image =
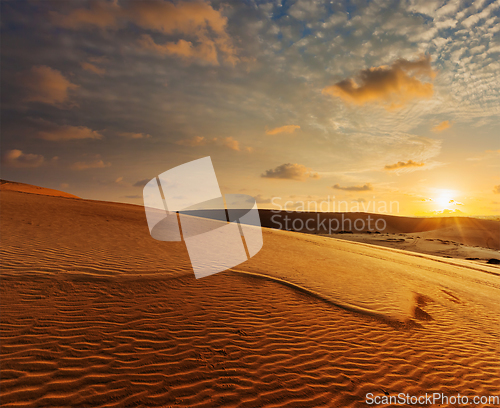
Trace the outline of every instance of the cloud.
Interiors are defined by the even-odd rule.
[[[495,187],[494,185],[493,192],[496,194],[500,194],[500,185],[496,185]]]
[[[95,160],[87,162],[77,162],[75,163],[70,167],[74,170],[83,170],[101,168],[109,167],[112,165],[109,163],[105,163],[102,159],[96,158]]]
[[[227,147],[231,149],[231,150],[240,151],[240,146],[239,142],[232,137],[226,137],[226,138],[222,140],[222,144]]]
[[[451,123],[447,120],[446,120],[435,126],[432,129],[433,132],[440,132],[445,130],[451,127]]]
[[[416,162],[412,160],[408,160],[407,162],[400,161],[394,164],[390,165],[385,165],[384,169],[388,171],[399,171],[404,170],[408,171],[412,169],[415,170],[418,168],[425,166],[425,163],[421,162],[423,163]]]
[[[53,24],[64,28],[76,30],[85,28],[96,27],[104,29],[116,29],[126,26],[128,21],[146,30],[150,30],[164,34],[187,37],[160,44],[156,43],[149,34],[142,35],[139,41],[140,46],[161,55],[168,55],[188,60],[199,60],[214,65],[219,65],[219,58],[232,65],[239,61],[236,49],[226,30],[227,18],[222,14],[223,8],[216,10],[206,1],[179,1],[174,3],[165,1],[140,1],[127,3],[122,7],[116,3],[91,2],[90,7],[77,9],[66,15],[56,12],[50,13]]]
[[[272,129],[266,129],[266,134],[269,135],[275,135],[281,133],[293,133],[296,129],[300,129],[300,126],[296,125],[286,125],[284,126],[279,127]]]
[[[264,178],[286,179],[304,181],[309,178],[318,179],[320,178],[318,174],[311,171],[311,169],[299,164],[286,163],[277,167],[274,169],[267,170],[260,176]]]
[[[39,138],[49,141],[63,141],[85,139],[102,139],[102,134],[87,127],[83,126],[76,126],[64,125],[60,126],[47,121],[42,120],[38,122],[47,127],[47,129],[39,131],[37,134]]]
[[[41,166],[44,162],[44,158],[42,155],[32,154],[26,154],[21,151],[22,150],[14,149],[7,152],[4,156],[4,160],[5,164],[12,167],[23,168],[32,168]]]
[[[126,132],[117,133],[120,134],[118,135],[129,139],[142,139],[151,138],[151,135],[149,134],[142,133]]]
[[[357,192],[368,191],[372,191],[373,189],[372,185],[369,183],[367,183],[362,186],[350,186],[342,187],[338,184],[336,184],[331,188],[345,191],[353,191]]]
[[[53,24],[60,27],[76,30],[78,29],[95,27],[102,28],[116,28],[118,24],[118,20],[122,13],[122,11],[116,3],[97,1],[93,1],[89,3],[89,8],[79,8],[66,15],[56,12],[50,12],[49,16]]]
[[[218,56],[227,62],[233,65],[238,61],[236,50],[229,36],[226,31],[227,19],[220,11],[216,10],[207,2],[197,2],[181,1],[176,3],[164,2],[132,2],[129,12],[130,18],[138,25],[146,29],[152,29],[165,34],[176,34],[185,35],[196,39],[197,45],[182,38],[176,42],[171,42],[161,45],[149,42],[152,38],[146,39],[146,43],[160,53],[166,53],[188,59],[199,59],[215,65],[219,65]]]
[[[151,180],[149,179],[142,179],[144,180],[140,180],[133,184],[134,187],[143,187]]]
[[[349,78],[343,80],[323,89],[322,93],[339,97],[345,101],[354,103],[360,105],[370,102],[376,102],[385,105],[390,108],[402,107],[407,101],[416,98],[430,98],[433,94],[433,85],[428,82],[421,82],[418,77],[424,76],[433,79],[436,73],[431,69],[430,56],[425,56],[415,61],[410,61],[403,59],[396,60],[391,66],[384,66],[374,67],[362,70],[358,75],[357,80]]]
[[[63,105],[69,100],[69,91],[77,89],[79,86],[72,83],[64,77],[60,71],[51,68],[47,66],[33,66],[30,70],[23,72],[18,75],[18,80],[24,91],[21,99],[25,102],[37,102],[54,105]]]
[[[106,72],[106,70],[102,68],[100,68],[93,64],[86,62],[81,62],[80,64],[83,69],[94,73],[101,76],[105,74]]]
[[[187,139],[179,140],[175,143],[180,145],[193,147],[205,145],[208,141],[207,140],[204,136],[196,136],[191,139]]]

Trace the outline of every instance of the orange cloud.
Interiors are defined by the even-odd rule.
[[[44,162],[44,158],[42,155],[32,154],[24,154],[21,150],[16,149],[8,151],[5,155],[4,160],[5,164],[12,167],[23,168],[32,168],[41,166]]]
[[[165,34],[181,34],[194,37],[198,43],[197,47],[187,40],[180,40],[176,43],[168,43],[162,46],[157,50],[188,58],[195,57],[217,65],[217,50],[221,53],[224,60],[234,65],[238,60],[235,47],[226,31],[227,19],[220,11],[216,10],[207,2],[200,1],[196,2],[181,1],[177,3],[146,1],[132,2],[129,12],[130,18],[139,26],[146,29],[152,29]]]
[[[240,146],[239,142],[232,137],[226,137],[226,138],[222,140],[222,144],[227,147],[231,149],[231,150],[240,151]]]
[[[414,61],[408,61],[404,59],[400,59],[396,61],[390,66],[386,66],[374,67],[362,70],[359,74],[357,80],[349,78],[343,80],[331,86],[324,88],[322,93],[331,95],[342,99],[347,102],[351,102],[360,105],[371,102],[383,104],[390,108],[401,107],[408,101],[415,98],[430,98],[433,94],[433,84],[426,82],[421,82],[417,77],[425,76],[431,79],[435,78],[435,72],[431,69],[430,56],[426,56]]]
[[[118,25],[118,20],[122,14],[122,9],[116,4],[111,2],[91,1],[89,4],[89,8],[79,8],[66,15],[56,12],[50,12],[49,15],[54,25],[61,27],[75,30],[88,27],[109,28],[116,28]]]
[[[296,129],[300,129],[300,126],[296,125],[286,125],[284,126],[279,127],[272,129],[266,129],[266,134],[269,135],[275,135],[281,133],[293,133]]]
[[[116,29],[130,22],[146,30],[151,30],[165,34],[187,37],[179,39],[175,42],[167,42],[163,44],[157,44],[150,35],[144,34],[138,42],[142,47],[162,55],[169,55],[188,60],[200,60],[215,65],[219,65],[219,58],[234,66],[239,60],[236,49],[226,30],[227,22],[227,17],[223,16],[221,10],[215,10],[210,3],[203,1],[180,1],[175,3],[166,1],[137,1],[127,3],[122,7],[116,3],[90,2],[90,8],[77,9],[66,15],[55,12],[51,13],[52,20],[55,25],[70,29],[77,29],[93,27]]]
[[[286,163],[277,167],[274,169],[266,170],[260,177],[266,178],[283,179],[287,179],[300,181],[304,181],[309,178],[316,179],[320,178],[318,174],[311,171],[311,169],[299,164]]]
[[[94,73],[101,76],[105,74],[106,70],[102,68],[100,68],[93,64],[86,62],[79,63],[83,69]]]
[[[440,132],[445,130],[451,127],[451,123],[447,120],[446,120],[437,125],[432,128],[432,131],[436,132]]]
[[[496,194],[500,194],[500,185],[496,185],[495,187],[494,185],[493,192]]]
[[[74,126],[66,125],[60,126],[53,124],[49,122],[44,121],[40,122],[45,124],[50,128],[38,132],[38,137],[45,140],[52,141],[62,141],[84,139],[101,139],[102,135],[98,132],[84,126]]]
[[[397,163],[391,165],[387,165],[383,168],[388,171],[389,171],[405,169],[416,168],[425,166],[425,163],[421,163],[415,162],[412,160],[408,160],[407,162],[403,162],[401,161]]]
[[[60,105],[66,103],[69,97],[68,92],[78,88],[78,85],[73,84],[63,76],[61,72],[46,66],[33,66],[30,70],[19,74],[18,79],[20,84],[24,89],[23,101],[28,102],[39,102],[54,105]]]

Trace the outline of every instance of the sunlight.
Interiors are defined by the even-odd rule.
[[[441,210],[444,209],[453,207],[453,203],[449,201],[455,200],[454,199],[454,192],[451,190],[449,190],[442,189],[437,191],[437,195],[435,199],[434,200]]]

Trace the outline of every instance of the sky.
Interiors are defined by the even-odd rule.
[[[324,203],[323,210],[339,210],[333,204],[346,203],[342,210],[392,213],[409,216],[458,215],[500,215],[500,0],[456,1],[233,1],[112,1],[1,1],[1,178],[65,191],[83,198],[141,204],[144,184],[165,170],[210,155],[223,194],[247,194],[255,197],[260,208],[314,208],[314,203]]]

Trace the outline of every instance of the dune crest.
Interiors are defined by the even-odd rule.
[[[5,180],[0,180],[0,191],[14,191],[35,194],[51,196],[73,198],[78,198],[80,197],[65,192],[53,189],[46,188],[33,185]]]

